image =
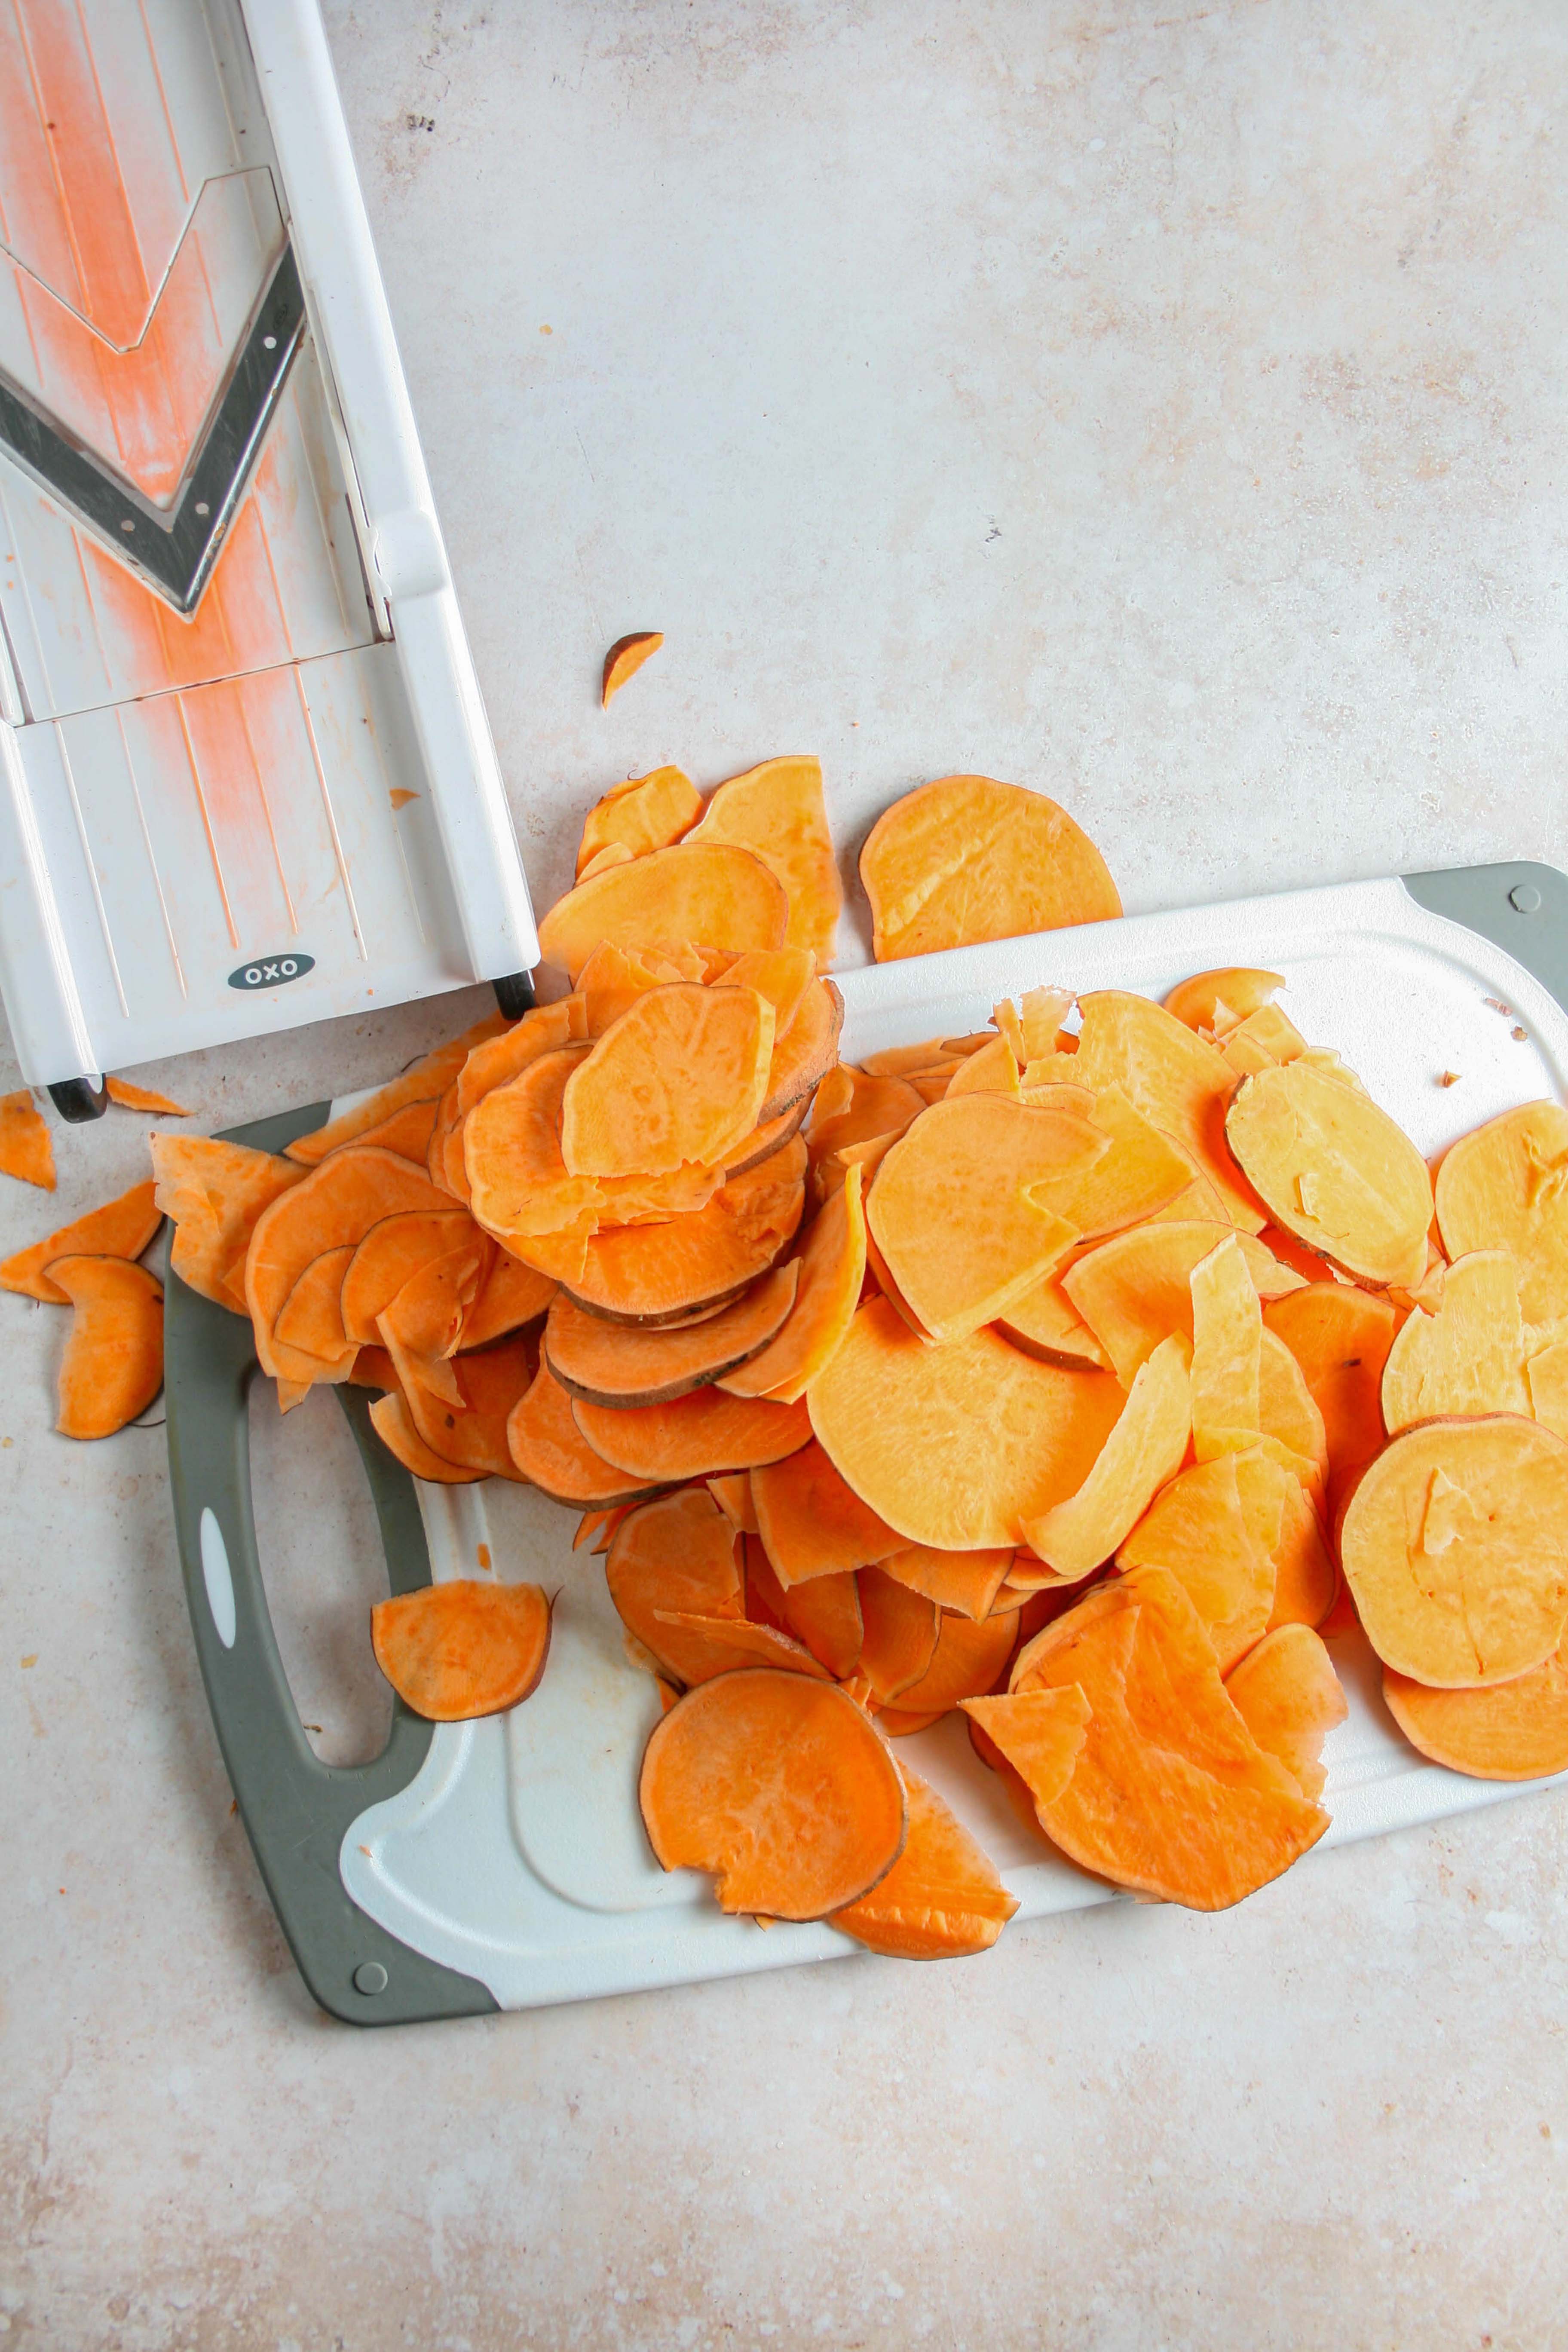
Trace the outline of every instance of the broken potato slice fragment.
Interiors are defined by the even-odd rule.
[[[1244,1079],[1226,1117],[1226,1137],[1249,1182],[1278,1223],[1355,1279],[1374,1286],[1418,1284],[1426,1267],[1426,1238],[1433,1213],[1432,1184],[1425,1160],[1405,1135],[1348,1074],[1326,1069],[1303,1057]]]

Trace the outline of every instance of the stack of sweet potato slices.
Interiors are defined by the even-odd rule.
[[[641,1772],[642,1813],[659,1861],[711,1872],[722,1906],[766,1919],[828,1918],[878,1950],[927,1958],[986,1949],[1016,1906],[973,1837],[889,1744],[962,1710],[973,1748],[1049,1843],[1116,1885],[1205,1910],[1230,1905],[1280,1874],[1327,1830],[1321,1743],[1346,1710],[1325,1641],[1360,1619],[1385,1667],[1390,1708],[1418,1748],[1462,1770],[1510,1778],[1568,1767],[1568,1112],[1531,1105],[1458,1142],[1433,1171],[1349,1069],[1296,1033],[1266,971],[1200,973],[1166,999],[1040,986],[974,1034],[912,1042],[841,1064],[838,993],[822,974],[839,898],[816,762],[787,759],[700,797],[678,770],[656,770],[605,796],[585,824],[577,881],[540,929],[563,992],[516,1024],[485,1023],[281,1158],[178,1137],[154,1139],[159,1204],[175,1219],[174,1269],[216,1303],[247,1314],[285,1411],[316,1383],[374,1384],[382,1438],[421,1477],[524,1479],[573,1507],[663,1709]],[[1099,854],[1053,803],[961,777],[913,793],[881,819],[861,861],[883,956],[1118,912]],[[549,1610],[531,1600],[493,1673],[473,1663],[485,1612],[463,1601],[404,1606],[382,1645],[443,1715],[511,1702],[542,1670]]]

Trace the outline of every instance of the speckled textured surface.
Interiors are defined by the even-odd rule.
[[[423,432],[537,896],[561,887],[582,806],[611,777],[676,758],[705,785],[775,750],[819,749],[847,854],[884,801],[913,780],[968,766],[1054,789],[1100,840],[1131,908],[1500,855],[1566,861],[1561,365],[1568,197],[1560,117],[1568,26],[1554,5],[1126,6],[503,4],[337,5],[329,21]],[[941,1969],[871,1961],[458,2027],[354,2036],[312,2011],[271,1920],[215,1752],[173,1559],[160,1429],[76,1449],[49,1431],[61,1317],[1,1297],[0,2343],[174,2352],[179,2347],[1548,2347],[1565,2333],[1567,1802],[1547,1798],[1316,1861],[1221,1919],[1122,1906],[1014,1934],[985,1961]],[[330,1406],[288,1444],[258,1420],[262,1523],[304,1716],[333,1755],[363,1744],[375,1697],[357,1653],[365,1527]],[[199,1057],[161,1076],[212,1127],[383,1076],[448,1026],[452,1004]],[[58,1136],[59,1193],[2,1188],[0,1245],[9,1250],[141,1173],[142,1122],[121,1114]],[[666,648],[604,716],[593,694],[604,646],[636,626],[663,627]]]

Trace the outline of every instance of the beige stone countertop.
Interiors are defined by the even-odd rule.
[[[914,781],[970,768],[1050,789],[1091,829],[1134,910],[1343,877],[1525,855],[1566,863],[1563,391],[1568,18],[1556,2],[1199,0],[330,0],[329,26],[419,419],[536,898],[561,888],[583,808],[613,778],[675,759],[704,786],[773,751],[818,750],[847,864],[874,812]],[[1568,2338],[1568,1797],[1542,1797],[1317,1858],[1226,1916],[1125,1904],[1014,1931],[984,1960],[924,1968],[868,1959],[526,2015],[370,2034],[323,2019],[296,1978],[232,1807],[200,1685],[174,1550],[161,1427],[79,1448],[50,1429],[63,1314],[0,1297],[0,2345],[147,2352],[502,2352],[502,2347],[1091,2347],[1107,2352],[1552,2347]],[[330,1755],[368,1738],[363,1509],[327,1401],[287,1424],[255,1408],[262,1535],[302,1714]],[[173,1086],[204,1130],[387,1075],[450,1026],[459,1003],[313,1030],[137,1074]],[[58,1194],[0,1184],[0,1248],[10,1251],[142,1173],[143,1122],[121,1113],[57,1134]],[[606,716],[594,697],[604,646],[653,625],[666,647]]]

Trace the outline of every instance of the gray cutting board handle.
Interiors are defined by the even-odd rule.
[[[1568,876],[1547,865],[1527,860],[1422,873],[1404,877],[1405,888],[1426,909],[1460,924],[1504,949],[1568,1011]]]
[[[339,1851],[348,1827],[366,1807],[405,1790],[426,1760],[433,1728],[395,1698],[392,1731],[382,1753],[366,1766],[333,1769],[318,1759],[304,1735],[272,1630],[261,1574],[251,1496],[247,1395],[258,1365],[249,1324],[168,1277],[164,1333],[167,1446],[179,1549],[196,1647],[219,1745],[257,1861],[302,1978],[321,2008],[350,2023],[396,2023],[492,2011],[499,2006],[483,1984],[412,1952],[351,1903],[339,1874]],[[413,1479],[374,1436],[365,1391],[341,1387],[337,1392],[360,1449],[382,1533],[391,1592],[403,1592],[430,1582],[429,1558]],[[229,1131],[226,1139],[274,1151],[324,1121],[331,1106],[322,1104]]]

